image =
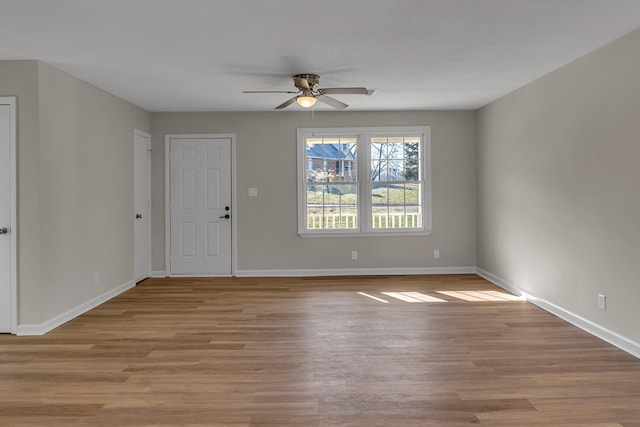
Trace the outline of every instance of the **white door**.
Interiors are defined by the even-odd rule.
[[[16,145],[15,134],[15,98],[0,98],[0,333],[14,332],[17,307],[16,302],[16,275],[15,216],[15,149]]]
[[[212,276],[229,276],[232,272],[232,225],[231,138],[180,136],[167,136],[169,182],[167,183],[168,197],[168,271],[169,275]]]
[[[134,134],[134,249],[134,280],[138,282],[150,276],[150,263],[151,257],[150,248],[150,143],[150,135],[135,129]]]

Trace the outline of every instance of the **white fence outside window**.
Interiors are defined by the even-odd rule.
[[[307,214],[307,229],[311,230],[316,229],[353,229],[357,228],[357,214],[342,214],[337,213],[333,214]],[[421,214],[419,212],[411,213],[372,213],[372,228],[415,228],[420,227]]]

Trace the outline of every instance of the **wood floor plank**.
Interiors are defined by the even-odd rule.
[[[167,426],[174,425],[246,427],[261,426],[367,426],[493,426],[640,427],[640,360],[527,303],[504,296],[505,292],[476,275],[384,276],[277,278],[216,278],[150,279],[42,337],[0,336],[0,425]],[[383,292],[412,296],[413,303],[390,297]]]

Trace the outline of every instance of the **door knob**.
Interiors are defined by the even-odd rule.
[[[137,219],[141,219],[142,217],[142,215],[138,213],[135,215],[136,220]]]
[[[6,227],[2,227],[4,228],[0,228],[0,235],[7,234],[8,232],[8,228]]]
[[[223,216],[220,216],[220,218],[228,219],[231,217],[229,216],[231,215],[227,214]]]

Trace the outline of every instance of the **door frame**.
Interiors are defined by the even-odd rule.
[[[147,263],[147,278],[151,276],[151,253],[152,249],[151,234],[151,204],[150,206],[151,198],[151,159],[149,154],[146,161],[148,174],[147,179],[147,185],[146,192],[148,197],[147,216],[148,214],[147,223],[147,234],[149,238],[148,244]],[[137,166],[135,162],[135,137],[139,136],[147,139],[147,149],[150,154],[151,150],[151,135],[148,133],[134,128],[133,136],[134,152],[134,182],[136,175],[135,169]],[[134,184],[134,282],[138,281],[138,277],[135,277],[136,269],[135,261],[136,261],[135,229],[136,225],[135,221],[135,182]]]
[[[8,97],[0,97],[0,104],[5,105],[9,105],[10,115],[10,123],[9,152],[10,157],[9,161],[10,167],[9,173],[10,187],[10,216],[9,227],[10,231],[9,236],[11,240],[10,245],[10,254],[11,258],[10,265],[10,316],[11,328],[10,333],[17,334],[18,318],[18,300],[17,296],[18,282],[17,278],[18,274],[18,264],[17,260],[18,254],[17,248],[18,232],[17,201],[17,97],[13,96]]]
[[[236,134],[165,134],[165,162],[164,166],[165,182],[164,194],[165,196],[165,277],[171,277],[170,265],[171,233],[170,208],[169,210],[170,200],[171,177],[170,168],[170,147],[171,139],[230,139],[231,148],[231,204],[232,208],[231,229],[231,276],[236,276],[237,268],[237,223],[236,219],[238,213],[236,199]],[[182,274],[178,277],[189,277],[191,276]]]

